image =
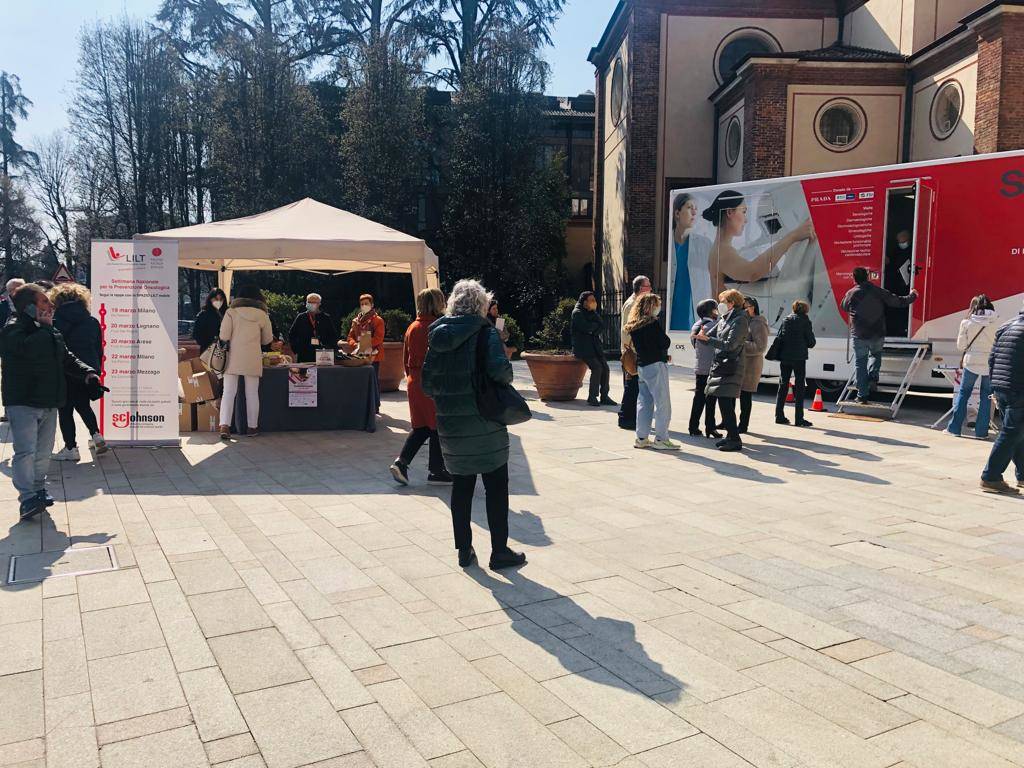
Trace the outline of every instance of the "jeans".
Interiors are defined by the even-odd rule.
[[[409,466],[424,443],[429,441],[429,452],[428,469],[431,474],[439,474],[445,472],[445,465],[441,449],[437,430],[424,426],[412,429],[408,436],[398,459],[405,467]]]
[[[618,414],[618,427],[631,429],[635,428],[637,412],[637,404],[639,392],[639,380],[638,376],[632,376],[623,371],[624,386],[624,390]]]
[[[692,433],[699,431],[699,425],[702,412],[704,416],[705,433],[710,433],[714,431],[716,426],[714,415],[714,411],[717,400],[716,396],[707,396],[705,392],[709,375],[696,374],[696,387],[690,413],[689,430]]]
[[[507,551],[509,502],[508,479],[508,465],[506,464],[482,476],[486,497],[486,510],[493,554]],[[471,519],[473,496],[477,475],[453,475],[451,506],[455,544],[456,549],[465,549],[472,545]]]
[[[609,394],[609,388],[610,370],[607,362],[604,357],[588,357],[586,358],[578,358],[587,364],[590,371],[588,400],[592,401],[598,400],[599,396],[603,398],[607,398]]]
[[[736,412],[736,398],[719,397],[717,399],[721,413],[724,427],[727,434],[727,438],[731,441],[740,441],[741,437],[738,428]]]
[[[69,379],[67,383],[67,401],[65,405],[58,409],[58,414],[60,429],[65,446],[69,448],[76,447],[76,427],[73,415],[77,412],[82,419],[89,435],[96,434],[99,430],[96,418],[84,383]]]
[[[976,382],[980,379],[980,399],[978,413],[975,428],[975,435],[980,438],[984,438],[988,436],[991,412],[990,396],[991,392],[991,377],[986,375],[979,375],[965,368],[962,372],[961,383],[954,402],[954,413],[947,431],[959,437],[967,412],[968,404]]]
[[[806,361],[797,361],[792,363],[780,362],[780,379],[775,411],[777,420],[785,417],[784,408],[791,378],[795,378],[794,386],[795,408],[795,423],[798,423],[804,419],[804,403],[806,388]]]
[[[6,409],[13,443],[12,478],[20,502],[26,501],[45,489],[45,481],[54,445],[58,415],[57,408],[36,408],[28,406],[9,405]]]
[[[1005,393],[996,392],[995,397],[1002,416],[1002,426],[993,444],[988,461],[982,474],[982,480],[993,482],[1001,480],[1004,472],[1012,459],[1015,466],[1017,482],[1024,481],[1024,398],[1019,395],[1012,398]]]
[[[639,391],[636,428],[636,437],[641,440],[647,439],[651,432],[652,419],[654,422],[654,434],[657,441],[668,440],[671,417],[671,405],[669,387],[668,365],[662,361],[638,367],[639,381]]]
[[[246,402],[246,414],[247,428],[253,430],[257,429],[259,412],[259,393],[260,377],[254,376],[242,376],[235,374],[225,374],[223,380],[223,391],[219,416],[221,426],[230,426],[232,422],[240,378],[244,378]]]
[[[853,348],[855,356],[856,374],[858,397],[865,399],[869,397],[873,389],[877,386],[881,367],[884,338],[867,339],[853,338]]]

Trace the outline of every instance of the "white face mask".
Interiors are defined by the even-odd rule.
[[[910,247],[910,243],[908,242],[900,242],[899,241],[898,246],[900,250],[906,250]]]
[[[211,301],[211,305],[216,309],[218,310],[222,307],[224,302],[222,300],[216,299]]]
[[[361,304],[360,307],[360,315],[364,315],[370,312],[373,306],[365,304]]]
[[[723,317],[728,314],[731,310],[731,306],[726,303],[722,302],[718,304],[718,309],[719,317]]]

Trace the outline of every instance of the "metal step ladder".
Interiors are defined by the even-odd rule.
[[[837,412],[841,413],[854,412],[858,413],[883,412],[888,419],[895,419],[910,389],[912,382],[924,360],[931,356],[931,342],[902,341],[886,341],[883,346],[883,359],[879,377],[902,377],[898,386],[876,386],[874,391],[893,395],[892,403],[861,403],[857,401],[856,368],[852,368],[851,373],[837,402]]]

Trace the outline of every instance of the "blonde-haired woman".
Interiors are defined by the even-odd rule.
[[[719,295],[719,320],[717,325],[706,333],[702,330],[697,336],[698,340],[708,342],[716,351],[705,394],[717,397],[727,436],[715,444],[722,451],[738,451],[743,449],[736,414],[736,400],[740,395],[744,372],[744,360],[743,349],[749,333],[749,316],[744,308],[745,298],[738,290],[726,290]]]
[[[445,311],[445,299],[441,291],[435,288],[428,288],[419,292],[416,298],[417,317],[407,328],[404,338],[404,364],[412,430],[408,436],[399,457],[390,466],[391,474],[400,485],[409,485],[408,467],[424,443],[429,441],[428,484],[450,484],[452,479],[446,468],[439,440],[434,402],[422,390],[422,369],[429,348],[428,339],[429,328]]]
[[[632,347],[636,354],[639,383],[635,447],[659,450],[678,450],[679,445],[669,439],[671,412],[668,369],[670,341],[658,316],[661,310],[661,299],[657,294],[650,293],[640,296],[634,303],[626,327]],[[654,440],[650,442],[652,419],[654,424]]]
[[[51,289],[48,295],[55,308],[53,327],[60,332],[69,351],[95,371],[101,371],[102,353],[102,339],[100,325],[90,314],[91,294],[85,286],[75,283],[63,283]],[[76,443],[76,428],[74,416],[77,411],[92,439],[96,453],[101,454],[107,451],[105,440],[99,432],[99,428],[84,381],[67,377],[67,398],[65,404],[58,409],[58,419],[65,447],[54,455],[54,459],[64,461],[80,461],[80,453]]]

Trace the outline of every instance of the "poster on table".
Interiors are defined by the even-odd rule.
[[[318,403],[317,394],[317,367],[297,367],[289,369],[288,382],[288,407],[316,408]]]
[[[103,349],[101,381],[109,390],[97,404],[100,431],[110,445],[131,446],[179,445],[178,418],[177,335],[178,261],[176,241],[93,241],[91,249],[92,312],[100,324]]]

